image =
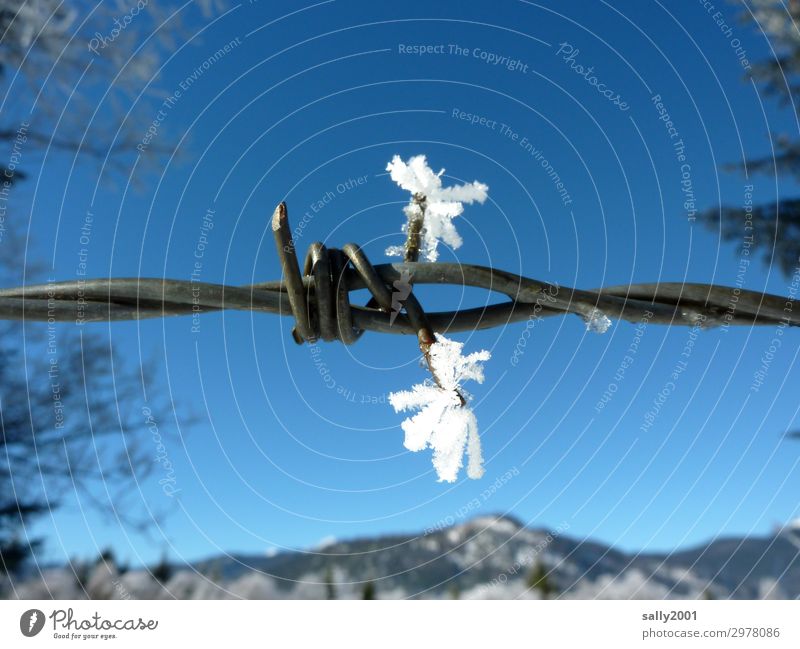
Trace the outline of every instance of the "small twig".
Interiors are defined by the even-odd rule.
[[[418,208],[408,218],[408,222],[407,237],[405,247],[404,261],[407,263],[413,263],[418,261],[420,252],[426,207],[427,207],[427,197],[421,193],[414,193],[412,203]]]
[[[431,331],[423,328],[419,330],[418,335],[419,347],[422,352],[429,370],[432,376],[434,381],[442,390],[446,390],[442,383],[433,366],[431,358],[431,347],[436,341],[435,337]],[[466,400],[458,388],[452,389],[458,397],[462,407],[466,406]]]
[[[416,209],[411,211],[408,217],[407,237],[405,246],[404,263],[415,263],[419,259],[425,215],[427,204],[427,197],[422,193],[414,193],[412,202]],[[406,310],[413,322],[417,320],[416,324],[420,325],[418,331],[418,338],[419,348],[435,383],[442,389],[446,390],[434,368],[431,357],[431,348],[436,341],[436,337],[429,324],[420,304],[415,298],[413,300],[406,298]],[[466,406],[466,400],[458,389],[454,389],[462,406]]]

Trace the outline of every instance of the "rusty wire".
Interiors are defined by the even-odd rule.
[[[301,273],[284,203],[278,205],[271,226],[285,279],[243,286],[231,286],[182,280],[147,278],[116,278],[58,282],[0,290],[0,319],[85,322],[131,320],[187,315],[224,310],[241,310],[293,315],[295,341],[337,340],[350,345],[366,331],[395,334],[415,334],[425,343],[421,332],[457,332],[489,328],[536,317],[575,314],[587,320],[599,312],[609,317],[637,323],[646,318],[650,323],[709,327],[717,325],[773,325],[800,326],[793,299],[717,285],[677,283],[638,284],[588,290],[573,289],[482,266],[453,263],[401,263],[372,265],[357,245],[347,244],[339,251],[314,242],[310,247]],[[403,302],[404,313],[392,313],[392,284],[406,278],[413,284],[443,284],[477,287],[504,294],[509,300],[482,307],[426,313],[412,292]],[[366,288],[372,297],[364,307],[350,303],[349,292]]]

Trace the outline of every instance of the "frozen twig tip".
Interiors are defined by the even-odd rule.
[[[461,384],[470,379],[482,384],[484,377],[482,363],[490,359],[490,353],[485,350],[467,355],[462,354],[463,345],[437,334],[427,356],[429,367],[436,380],[435,384],[428,382],[412,386],[411,390],[397,392],[389,394],[389,401],[396,411],[419,410],[416,414],[403,421],[401,426],[405,434],[404,446],[412,451],[420,451],[429,446],[433,451],[433,464],[440,481],[452,482],[456,480],[460,469],[463,465],[463,455],[467,456],[467,475],[475,480],[484,474],[481,445],[476,418],[461,392]]]

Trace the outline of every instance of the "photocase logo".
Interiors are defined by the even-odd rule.
[[[408,298],[412,290],[411,281],[412,275],[406,270],[401,271],[401,278],[393,282],[394,289],[392,293],[392,311],[390,317],[390,326],[392,325],[403,306],[403,302]]]
[[[41,610],[35,609],[31,609],[24,612],[20,619],[20,629],[23,635],[27,637],[31,637],[35,636],[43,629],[45,622],[45,615]]]

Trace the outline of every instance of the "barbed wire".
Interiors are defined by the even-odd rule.
[[[586,320],[602,315],[633,322],[709,327],[721,325],[773,325],[800,326],[793,299],[725,286],[690,283],[647,283],[581,290],[529,278],[488,267],[467,264],[412,262],[372,265],[358,245],[347,243],[340,250],[315,243],[310,246],[301,272],[284,202],[279,205],[273,215],[272,228],[285,279],[241,286],[156,278],[118,278],[64,281],[0,290],[0,319],[34,321],[74,321],[80,323],[158,318],[227,310],[243,310],[293,316],[295,341],[337,340],[350,345],[366,331],[420,336],[420,331],[461,332],[501,326],[530,318],[574,314]],[[506,295],[507,301],[480,307],[425,313],[412,291],[403,301],[404,313],[393,312],[392,295],[395,281],[413,284],[437,284],[476,287]],[[373,296],[364,306],[351,304],[349,293],[364,288]]]

